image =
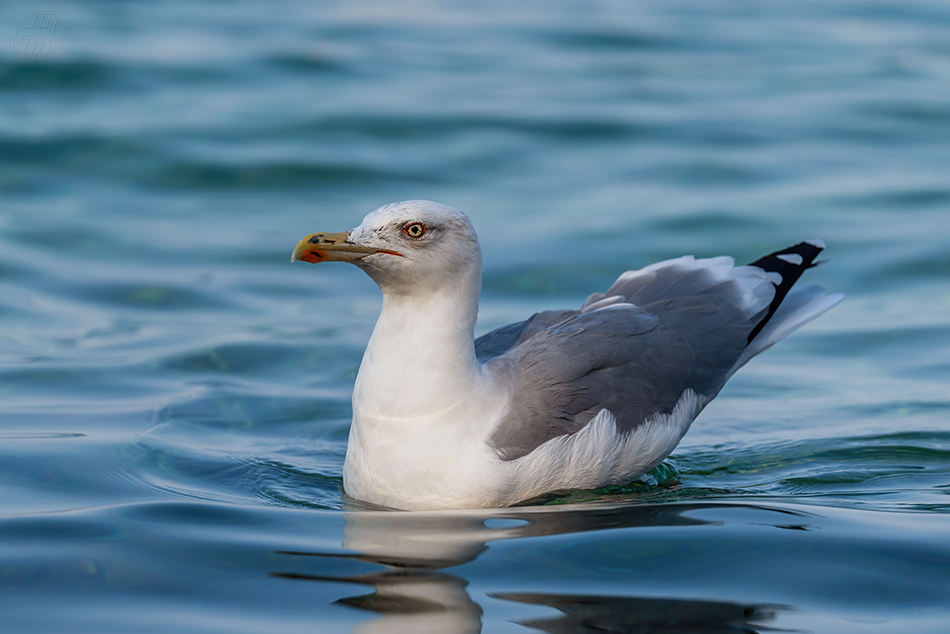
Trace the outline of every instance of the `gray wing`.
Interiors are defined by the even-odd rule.
[[[580,310],[568,310],[554,310],[537,313],[523,321],[507,325],[494,330],[476,339],[474,344],[477,359],[482,363],[503,354],[512,348],[535,336],[540,332],[579,314]]]
[[[622,431],[633,429],[657,413],[671,413],[686,388],[711,397],[717,394],[746,344],[746,337],[752,325],[726,298],[711,296],[663,300],[643,308],[625,304],[579,315],[541,333],[488,363],[491,371],[500,373],[514,388],[509,409],[490,441],[503,458],[509,460],[524,456],[551,438],[581,430],[602,408],[610,410]]]
[[[623,275],[606,293],[592,295],[579,313],[526,337],[531,320],[518,334],[506,352],[489,361],[486,368],[513,387],[509,409],[491,437],[491,444],[505,460],[524,456],[551,438],[580,431],[602,408],[610,410],[622,431],[633,429],[658,413],[670,413],[687,388],[711,398],[719,391],[748,343],[748,335],[765,313],[776,289],[763,270],[734,269],[730,258],[696,261],[689,257]]]
[[[819,241],[808,241],[763,257],[748,266],[735,267],[732,257],[697,260],[690,255],[624,273],[606,292],[592,294],[579,311],[550,311],[490,333],[479,340],[487,369],[513,390],[508,409],[489,441],[504,460],[524,456],[551,438],[580,431],[602,408],[611,411],[621,431],[629,431],[658,414],[670,414],[686,389],[712,399],[737,367],[774,342],[771,338],[754,349],[752,355],[742,353],[756,338],[804,270],[811,267],[824,245]],[[842,298],[835,296],[826,301],[812,296],[814,309],[801,315],[786,315],[785,334],[829,309]]]

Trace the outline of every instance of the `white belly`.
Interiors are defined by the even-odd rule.
[[[379,505],[410,510],[425,510],[506,506],[549,492],[627,482],[654,467],[672,452],[708,399],[687,390],[671,414],[657,416],[629,433],[619,434],[612,414],[604,409],[579,432],[550,440],[522,458],[503,461],[487,442],[489,426],[471,419],[475,412],[457,412],[458,417],[427,420],[407,420],[354,417],[344,469],[344,489],[350,496]]]

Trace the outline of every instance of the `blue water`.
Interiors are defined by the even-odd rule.
[[[7,632],[767,632],[946,632],[950,607],[950,5],[934,0],[761,2],[700,0],[484,2],[466,9],[451,2],[122,2],[67,0],[0,4],[0,631]],[[701,416],[675,453],[644,482],[566,496],[539,507],[427,514],[372,511],[344,497],[340,485],[353,381],[380,304],[377,288],[354,267],[289,263],[295,241],[311,232],[351,229],[375,206],[407,198],[437,199],[468,212],[480,233],[487,268],[478,334],[541,309],[576,305],[624,270],[686,253],[748,260],[801,239],[823,237],[833,261],[806,274],[809,282],[848,293],[846,302],[745,367]],[[60,11],[41,58],[25,61],[13,44],[41,33],[35,11]]]

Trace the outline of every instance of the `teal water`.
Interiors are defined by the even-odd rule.
[[[465,9],[450,2],[75,2],[0,4],[0,628],[4,632],[766,632],[946,632],[950,607],[950,6],[938,1],[704,2],[697,1],[484,3]],[[801,239],[823,237],[831,263],[809,272],[807,281],[849,294],[845,303],[744,367],[700,417],[675,453],[644,482],[566,496],[541,507],[425,514],[372,511],[344,498],[340,485],[353,381],[381,301],[373,283],[351,266],[289,264],[294,243],[307,233],[350,229],[377,205],[408,198],[432,198],[466,210],[479,230],[487,267],[478,333],[545,309],[575,305],[626,270],[685,253],[753,258]],[[45,59],[23,61],[14,46],[38,10],[59,12]]]

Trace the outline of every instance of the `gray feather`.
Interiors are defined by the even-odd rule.
[[[643,306],[662,299],[695,295],[718,283],[708,268],[693,268],[694,259],[689,255],[669,262],[667,266],[660,267],[634,275],[624,274],[608,289],[604,296],[620,295],[626,298],[628,302]],[[721,258],[720,262],[731,264],[731,258]]]
[[[500,355],[515,346],[529,339],[543,330],[560,323],[578,314],[581,311],[564,309],[547,311],[536,313],[524,321],[511,324],[501,327],[483,335],[475,340],[476,357],[482,363]]]
[[[590,312],[552,311],[498,331],[481,345],[495,352],[502,346],[489,345],[503,341],[511,346],[488,362],[487,369],[513,388],[509,410],[491,437],[491,444],[503,459],[510,460],[524,456],[552,438],[581,430],[600,410],[607,408],[614,416],[621,431],[630,431],[658,413],[670,413],[686,389],[711,398],[719,392],[746,346],[748,335],[767,310],[768,304],[751,316],[740,307],[743,290],[737,282],[718,277],[705,268],[693,268],[692,258],[670,262],[670,266],[618,280],[605,294],[593,294],[584,306],[621,294],[627,302]]]
[[[490,441],[504,459],[512,460],[527,454],[554,437],[579,431],[603,408],[610,410],[622,431],[631,430],[658,413],[670,413],[686,388],[712,398],[722,387],[730,369],[742,353],[752,324],[728,299],[714,296],[669,299],[641,308],[628,305],[582,314],[521,344],[490,363],[490,371],[500,373],[513,387],[511,407]]]

